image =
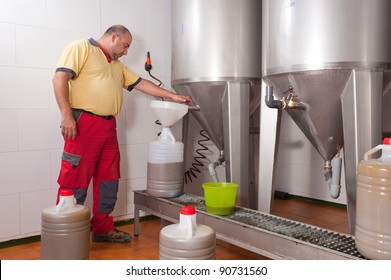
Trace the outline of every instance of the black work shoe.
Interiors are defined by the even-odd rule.
[[[129,233],[115,229],[108,232],[100,234],[93,234],[92,237],[92,241],[95,242],[104,242],[123,243],[130,242],[132,239],[131,235]]]

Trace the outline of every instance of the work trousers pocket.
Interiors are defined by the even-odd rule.
[[[83,188],[87,187],[84,181],[86,181],[84,178],[84,180],[80,177],[81,173],[80,169],[80,164],[81,156],[73,154],[67,152],[63,152],[61,164],[61,168],[60,173],[58,178],[58,182],[60,186],[73,189],[74,188]]]

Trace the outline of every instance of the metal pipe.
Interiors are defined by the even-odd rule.
[[[220,154],[218,160],[213,163],[209,164],[208,167],[209,174],[210,174],[214,182],[219,182],[219,181],[216,170],[214,169],[218,166],[222,165],[222,164],[225,160],[224,151],[222,150],[221,149]]]
[[[330,161],[326,161],[324,168],[325,173],[324,174],[326,180],[328,184],[330,195],[333,199],[337,199],[339,197],[341,188],[340,182],[341,182],[342,157],[335,157],[334,160],[334,165],[332,168]]]
[[[332,179],[327,183],[329,183],[329,187],[330,195],[332,198],[336,199],[339,197],[341,188],[341,173],[342,163],[342,159],[341,157],[337,157],[335,158],[334,159],[334,165],[333,169],[334,171],[332,175]]]
[[[199,106],[200,105],[189,105],[188,110],[191,111],[200,111],[201,110]]]
[[[266,86],[266,90],[265,101],[266,105],[270,108],[280,109],[284,109],[286,106],[286,105],[283,101],[277,100],[274,99],[273,91],[273,87],[271,86]]]

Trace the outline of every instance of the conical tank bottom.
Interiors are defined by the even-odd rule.
[[[224,102],[228,93],[229,81],[216,81],[194,82],[177,83],[174,81],[172,85],[174,89],[182,94],[189,95],[193,98],[193,104],[197,105],[201,109],[198,111],[190,111],[194,116],[219,150],[224,150],[224,122],[223,111],[227,106]],[[261,97],[261,80],[253,82],[250,82],[250,91],[249,114],[252,115],[259,106]],[[243,82],[248,82],[248,80],[243,80]]]
[[[194,116],[219,150],[224,150],[223,116],[223,100],[227,90],[227,82],[192,82],[180,84],[172,84],[176,91],[182,94],[191,96],[194,104],[199,106],[200,110],[198,111],[190,111]]]
[[[287,111],[292,118],[325,161],[330,161],[337,153],[343,144],[343,135],[342,114],[341,95],[351,75],[351,69],[330,69],[326,70],[318,70],[277,74],[264,77],[265,82],[273,86],[274,94],[280,99],[287,98],[288,88],[293,86],[294,100],[297,102],[304,102],[308,108],[304,110],[298,109],[287,109]]]
[[[188,111],[188,105],[171,102],[166,101],[154,100],[151,103],[151,107],[153,111],[159,120],[163,127],[170,127],[173,125],[183,117]]]

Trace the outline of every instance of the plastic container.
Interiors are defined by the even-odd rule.
[[[162,260],[215,260],[216,238],[215,232],[211,227],[204,225],[197,225],[196,220],[196,212],[194,206],[183,206],[180,211],[179,224],[174,224],[166,226],[160,231],[159,240],[159,258]]]
[[[90,210],[86,207],[82,205],[77,205],[72,190],[62,190],[60,192],[59,203],[55,206],[47,208],[42,211],[41,236],[41,259],[48,260],[76,260],[89,259],[90,233]]]
[[[357,249],[362,255],[370,259],[391,259],[391,151],[390,138],[386,138],[383,145],[379,145],[366,153],[363,160],[358,164],[356,213],[355,236],[355,241]],[[372,156],[381,150],[381,158],[372,158]]]
[[[169,198],[179,196],[183,191],[184,163],[184,143],[175,140],[169,128],[163,128],[163,129],[157,141],[152,141],[149,145],[149,151],[147,167],[147,193],[152,196],[156,197]]]
[[[236,195],[238,184],[225,182],[207,182],[202,184],[204,192],[204,196],[206,207],[206,211],[211,214],[220,215],[228,215],[233,213],[236,199]]]

